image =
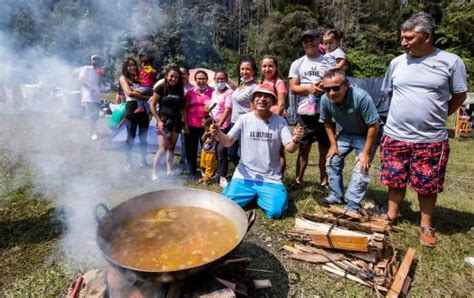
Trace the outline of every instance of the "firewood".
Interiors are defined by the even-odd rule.
[[[293,229],[285,233],[287,237],[293,240],[306,242],[311,241],[311,239],[308,234],[305,233],[304,230]]]
[[[297,253],[289,256],[290,258],[294,259],[308,262],[313,263],[324,263],[332,261],[327,257],[326,256],[312,253]]]
[[[291,246],[286,245],[282,248],[285,250],[294,254],[297,254],[302,252],[302,251],[296,248]]]
[[[386,297],[398,297],[401,292],[412,263],[415,258],[416,252],[413,248],[409,248],[394,278],[394,280],[388,292]]]
[[[315,232],[310,234],[312,241],[315,245],[320,246],[344,250],[357,251],[368,252],[368,238],[365,236],[360,236],[346,235],[348,236],[340,235],[333,235],[332,233],[329,235],[324,234]]]
[[[299,218],[295,218],[295,228],[297,229],[310,230],[326,234],[329,230],[331,227],[331,225],[322,223],[318,223],[303,219]],[[345,235],[351,236],[349,235],[358,236],[366,236],[370,234],[343,229],[336,227],[335,227],[331,229],[331,235],[338,235],[347,236]]]
[[[345,227],[345,228],[356,231],[360,231],[368,233],[376,232],[380,232],[384,233],[389,231],[389,227],[384,225],[376,224],[373,225],[369,223],[362,223],[350,221],[342,219],[338,219],[332,216],[313,214],[303,213],[303,218],[316,222],[333,224],[337,222],[337,226]]]
[[[328,212],[333,214],[337,216],[342,216],[343,218],[347,218],[358,221],[363,221],[364,219],[364,217],[360,214],[357,212],[349,211],[339,207],[334,206],[330,206],[327,210]]]
[[[234,298],[236,297],[235,292],[228,288],[224,288],[219,290],[218,290],[211,293],[198,296],[200,298]]]
[[[385,287],[377,284],[375,284],[369,281],[365,281],[358,277],[345,271],[333,264],[329,263],[326,264],[322,266],[322,268],[327,271],[335,274],[349,279],[367,286],[372,287],[379,291],[387,292],[389,290]]]
[[[344,255],[340,253],[320,248],[313,247],[308,245],[305,245],[295,244],[295,248],[299,249],[299,250],[304,252],[320,254],[325,256],[331,259],[340,259],[344,257]]]
[[[367,252],[369,247],[382,251],[386,242],[386,238],[385,234],[375,233],[370,234],[358,231],[353,231],[332,226],[328,224],[313,222],[305,219],[297,218],[295,221],[295,227],[286,234],[291,238],[302,241],[306,241],[311,240],[317,246],[355,251]],[[365,243],[368,239],[368,244]],[[321,237],[322,234],[325,237]],[[343,236],[338,238],[337,236]],[[361,240],[363,237],[365,240]]]
[[[371,263],[376,263],[380,256],[381,255],[379,251],[374,249],[370,248],[368,252],[358,252],[354,251],[346,252],[346,254],[357,258]]]
[[[256,289],[272,288],[272,284],[270,280],[269,279],[266,279],[262,280],[253,280],[254,285]]]
[[[330,263],[327,264],[322,266],[322,270],[323,269],[330,272],[340,276],[344,277],[362,284],[367,286],[372,287],[372,284],[365,281],[353,275],[346,272],[335,265]]]
[[[409,276],[407,276],[403,285],[402,290],[401,289],[402,294],[406,296],[408,294],[408,290],[412,280],[413,279]]]

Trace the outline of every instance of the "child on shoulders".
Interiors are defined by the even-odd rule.
[[[325,73],[330,70],[339,69],[343,69],[347,67],[347,63],[346,56],[344,52],[341,47],[341,42],[344,34],[340,31],[335,29],[330,29],[324,32],[323,38],[323,42],[325,47],[326,52],[323,57],[323,61],[320,68],[319,73],[320,77],[324,77]]]

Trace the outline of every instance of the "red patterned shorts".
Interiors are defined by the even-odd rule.
[[[406,188],[408,183],[412,189],[421,194],[436,194],[442,192],[446,170],[450,149],[448,140],[431,143],[416,143],[399,141],[384,135],[382,139],[380,147],[381,169],[379,175],[379,182],[393,188]]]

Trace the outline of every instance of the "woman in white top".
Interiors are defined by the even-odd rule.
[[[241,115],[250,112],[251,108],[251,96],[257,85],[255,79],[257,75],[257,65],[254,58],[252,56],[246,55],[241,58],[237,66],[237,74],[239,78],[238,85],[232,95],[232,106],[231,127],[236,122]],[[238,154],[240,145],[240,141],[236,141],[232,146],[228,148],[228,154],[234,164],[238,164],[240,158]]]

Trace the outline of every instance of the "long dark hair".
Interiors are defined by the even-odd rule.
[[[271,54],[267,53],[262,57],[261,62],[262,64],[264,59],[271,59],[273,62],[275,66],[275,73],[273,78],[272,79],[274,93],[277,94],[276,83],[278,79],[282,79],[282,80],[284,79],[280,77],[278,70],[278,62],[276,57]],[[264,82],[265,78],[263,74],[263,72],[259,84],[261,84]]]
[[[248,55],[244,55],[246,56],[241,57],[238,64],[237,65],[237,70],[236,68],[238,80],[239,78],[238,85],[242,84],[241,83],[241,81],[240,70],[241,64],[245,62],[249,62],[251,65],[254,72],[254,77],[256,77],[258,72],[257,64],[256,64],[255,60],[252,56]]]
[[[177,88],[178,95],[182,98],[184,98],[184,86],[182,78],[182,74],[178,66],[171,66],[167,68],[165,72],[164,85],[167,90]],[[176,71],[178,74],[178,80],[176,85],[172,86],[168,83],[167,78],[168,74],[172,71]]]
[[[125,58],[122,64],[122,70],[121,74],[134,83],[137,83],[138,81],[138,67],[137,63],[135,59],[131,57],[126,57],[128,58]],[[136,67],[137,73],[134,75],[130,74],[128,70],[128,66],[130,62],[134,63]]]

